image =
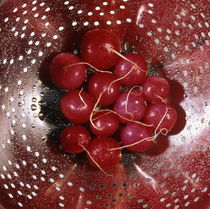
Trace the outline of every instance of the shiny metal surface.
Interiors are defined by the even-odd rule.
[[[6,0],[0,7],[0,154],[0,204],[7,209],[14,209],[18,208],[31,209],[65,208],[70,209],[138,209],[142,208],[151,209],[163,209],[167,208],[180,209],[188,208],[193,209],[208,209],[210,204],[209,180],[210,154],[209,146],[210,134],[210,61],[209,24],[210,2],[206,0],[117,0],[92,1],[84,0],[22,0],[18,1]],[[141,53],[150,61],[163,66],[161,74],[171,80],[171,94],[169,100],[176,106],[179,116],[177,127],[169,136],[160,138],[151,150],[143,154],[132,154],[125,151],[123,161],[111,173],[113,177],[107,176],[87,164],[83,155],[79,157],[66,154],[61,148],[57,139],[57,135],[67,123],[60,112],[58,102],[62,93],[50,84],[47,74],[49,63],[57,52],[78,50],[78,43],[82,34],[86,31],[96,27],[116,30],[125,41],[124,47]]]

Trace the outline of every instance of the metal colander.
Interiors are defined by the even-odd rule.
[[[210,0],[204,0],[59,0],[5,0],[0,5],[0,153],[0,207],[6,209],[14,209],[18,208],[31,209],[57,209],[61,208],[72,209],[173,209],[209,209],[210,201],[209,185],[210,181],[210,152],[209,148],[210,130],[210,26]],[[177,126],[169,136],[160,138],[151,150],[142,154],[124,152],[122,162],[111,172],[112,176],[106,176],[100,171],[89,166],[85,159],[84,155],[70,155],[64,152],[59,144],[57,137],[60,132],[68,123],[61,114],[58,105],[62,92],[51,85],[47,75],[48,66],[53,56],[59,52],[68,51],[78,53],[78,44],[81,36],[84,32],[94,28],[104,28],[116,31],[124,40],[123,50],[140,52],[147,60],[153,70],[158,72],[169,79],[171,87],[170,101],[176,108],[179,115]]]

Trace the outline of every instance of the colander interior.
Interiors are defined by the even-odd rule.
[[[19,208],[30,209],[66,208],[71,209],[138,209],[142,208],[151,209],[162,209],[166,208],[181,209],[187,208],[194,209],[208,209],[210,204],[209,179],[210,154],[209,147],[210,123],[210,48],[209,44],[210,0],[106,0],[102,1],[96,0],[22,0],[18,1],[6,0],[0,3],[0,156],[0,208],[13,209]],[[168,100],[176,107],[178,114],[178,121],[175,129],[167,136],[161,137],[150,151],[142,154],[124,152],[122,162],[111,172],[112,176],[106,176],[100,171],[89,166],[83,155],[77,156],[65,153],[59,143],[58,138],[59,133],[68,123],[60,113],[59,104],[62,92],[52,85],[48,76],[48,68],[53,56],[60,52],[67,51],[79,54],[79,42],[83,33],[94,28],[104,28],[115,31],[123,40],[123,49],[137,52],[143,55],[154,70],[168,78],[172,89]]]

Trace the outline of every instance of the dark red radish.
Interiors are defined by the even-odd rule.
[[[61,53],[54,57],[50,65],[49,71],[50,77],[52,81],[58,88],[67,89],[69,90],[78,88],[82,85],[86,78],[86,66],[82,64],[78,64],[76,63],[81,63],[81,59],[78,56],[71,53],[63,52],[65,53]]]
[[[84,151],[83,147],[87,147],[90,141],[90,135],[88,131],[82,126],[76,125],[72,126],[69,126],[65,128],[62,132],[60,136],[60,141],[62,146],[66,152],[73,153],[80,153]]]
[[[143,83],[146,78],[148,70],[148,68],[147,64],[145,60],[141,55],[134,53],[131,53],[124,55],[124,59],[122,56],[116,65],[114,69],[114,73],[119,80],[120,80],[121,84],[129,86],[139,85],[139,84]]]
[[[90,164],[95,167],[104,170],[111,169],[115,167],[119,162],[121,158],[121,150],[117,150],[111,151],[111,149],[116,148],[120,147],[119,146],[118,142],[112,138],[108,137],[97,137],[91,141],[87,149],[88,150],[88,154],[87,157]]]
[[[156,103],[151,105],[150,106],[147,113],[147,114],[145,118],[145,122],[148,124],[152,125],[156,132],[156,133],[161,132],[162,134],[166,134],[173,129],[174,126],[177,120],[177,113],[175,108],[171,105],[163,103]]]
[[[129,91],[125,92],[121,93],[121,94],[115,103],[114,107],[114,111],[118,114],[129,120],[139,121],[140,120],[144,117],[145,117],[147,110],[147,106],[146,102],[143,97],[142,93],[142,89],[132,89]],[[119,118],[122,123],[126,123],[130,122],[120,117]]]
[[[117,62],[119,58],[112,50],[116,50],[116,51],[120,52],[120,48],[121,42],[120,44],[120,39],[115,33],[108,30],[102,29],[95,29],[87,32],[86,32],[82,38],[80,46],[80,50],[83,61],[87,62],[94,66],[94,67],[99,69],[102,70],[109,70],[110,67],[114,66]]]
[[[146,79],[143,85],[143,93],[145,97],[146,100],[150,102],[161,102],[168,96],[169,92],[169,84],[167,80],[161,77],[157,76],[151,76]]]
[[[114,82],[116,79],[116,78],[113,74],[104,72],[105,73],[97,73],[91,77],[91,78],[88,84],[88,91],[93,98],[95,98],[95,100],[98,100],[99,96],[104,92],[100,99],[99,104],[102,106],[107,106],[113,104],[119,96],[120,94],[120,86],[119,82]],[[113,85],[112,83],[113,82]]]
[[[131,151],[136,152],[144,152],[150,148],[153,144],[153,140],[154,138],[150,129],[150,128],[143,126],[139,124],[127,124],[122,130],[120,135],[122,141],[125,146],[124,148],[126,148]],[[132,145],[133,143],[133,146],[129,146]]]
[[[101,111],[97,112],[93,115],[92,120],[93,124],[90,125],[90,129],[92,133],[98,136],[110,136],[114,134],[117,130],[119,127],[119,119],[117,115],[111,112],[107,111],[99,112]]]
[[[82,90],[72,90],[64,95],[61,100],[60,105],[61,110],[64,115],[70,122],[80,124],[84,123],[89,121],[91,113],[92,113],[94,105],[93,99],[91,97],[88,93]]]

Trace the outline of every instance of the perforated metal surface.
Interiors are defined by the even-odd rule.
[[[45,209],[49,208],[90,209],[138,209],[142,208],[155,209],[174,208],[207,209],[210,204],[209,179],[210,154],[209,147],[210,123],[210,67],[209,24],[210,2],[206,0],[148,0],[136,1],[132,0],[104,1],[73,0],[65,1],[60,0],[20,1],[6,0],[0,7],[0,151],[1,155],[0,166],[0,203],[5,209],[25,208]],[[64,153],[56,139],[57,135],[67,123],[60,113],[58,102],[62,93],[51,85],[47,77],[47,71],[49,63],[55,54],[62,51],[71,51],[78,52],[78,43],[82,34],[86,31],[96,27],[113,29],[123,38],[125,50],[133,50],[142,53],[148,60],[164,67],[160,73],[170,79],[171,93],[169,100],[176,106],[179,116],[177,127],[169,136],[160,138],[152,149],[146,153],[140,154],[125,153],[121,164],[116,167],[111,173],[113,177],[107,176],[88,165],[83,156],[78,157]]]

